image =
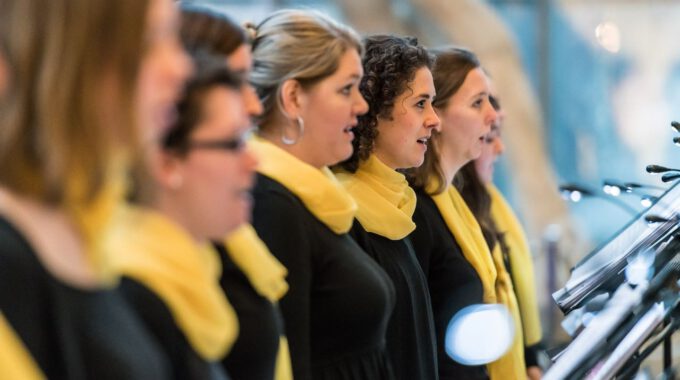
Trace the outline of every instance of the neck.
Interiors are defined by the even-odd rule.
[[[400,165],[395,164],[391,162],[390,161],[387,156],[382,153],[379,149],[375,149],[373,153],[380,161],[381,162],[390,168],[396,171],[398,169],[403,169],[399,167]]]
[[[456,152],[452,151],[444,146],[440,146],[440,165],[446,180],[447,185],[451,185],[456,174],[466,163],[466,161],[461,159],[455,154]]]

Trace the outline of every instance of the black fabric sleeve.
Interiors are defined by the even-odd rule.
[[[310,360],[310,302],[312,282],[312,246],[311,241],[314,237],[310,236],[308,225],[304,222],[307,211],[297,199],[290,195],[275,191],[255,192],[255,206],[253,210],[253,225],[261,239],[265,242],[272,253],[288,270],[287,281],[290,287],[287,293],[280,301],[280,308],[284,318],[286,335],[289,342],[292,366],[295,379],[303,380],[312,379]]]

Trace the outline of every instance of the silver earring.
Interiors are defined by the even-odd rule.
[[[286,136],[286,127],[282,128],[281,136],[281,140],[283,144],[288,145],[293,145],[297,143],[301,138],[304,132],[304,120],[299,116],[297,116],[294,123],[296,124],[298,130],[297,132],[297,136],[293,138]]]

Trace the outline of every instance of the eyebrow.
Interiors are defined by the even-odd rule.
[[[434,98],[434,96],[429,95],[431,94],[425,93],[423,93],[417,96],[416,97],[416,98],[421,99],[421,98],[426,99],[430,99],[431,97]]]

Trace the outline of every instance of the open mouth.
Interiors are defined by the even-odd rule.
[[[354,128],[354,126],[348,126],[342,130],[344,131],[342,132],[347,133],[351,133]]]
[[[427,146],[428,144],[428,142],[430,137],[424,137],[417,140],[418,143]]]

